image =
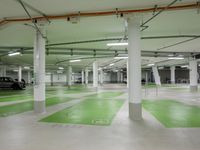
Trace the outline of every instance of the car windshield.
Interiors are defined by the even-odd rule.
[[[6,80],[5,81],[9,82],[13,81],[13,79],[9,77],[8,77],[4,79]]]

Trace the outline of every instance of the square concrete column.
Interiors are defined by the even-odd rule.
[[[6,77],[6,65],[2,65],[1,68],[1,72],[0,76],[2,77]]]
[[[41,35],[39,31],[36,31],[35,39],[34,44],[34,111],[37,113],[41,113],[45,112],[45,77],[45,40],[42,35]],[[43,32],[43,29],[41,29],[41,32]]]
[[[30,84],[31,84],[31,79],[32,79],[31,75],[31,71],[27,71],[27,83]]]
[[[195,60],[190,60],[189,62],[189,66],[190,74],[189,72],[190,80],[190,90],[191,92],[195,92],[198,91],[198,84],[197,79],[198,81],[197,65],[197,61]]]
[[[160,87],[161,83],[160,78],[157,66],[153,66],[152,69],[155,81],[156,85],[159,85]]]
[[[171,66],[170,68],[171,78],[171,84],[175,84],[175,69],[176,67],[175,66]]]
[[[141,120],[142,118],[142,111],[141,98],[142,94],[141,89],[141,49],[140,44],[141,40],[140,29],[140,24],[141,16],[136,14],[134,15],[127,16],[128,30],[128,57],[127,70],[128,74],[127,81],[128,86],[129,106],[129,115],[130,119],[135,120]]]
[[[100,84],[102,85],[104,81],[104,73],[102,67],[100,70]]]

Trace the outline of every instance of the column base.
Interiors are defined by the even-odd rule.
[[[37,113],[42,113],[46,112],[45,106],[46,108],[45,101],[34,101],[34,112]]]
[[[190,91],[193,92],[197,92],[198,90],[198,85],[194,86],[190,86]]]
[[[132,120],[142,120],[142,104],[140,103],[129,103],[129,118]]]

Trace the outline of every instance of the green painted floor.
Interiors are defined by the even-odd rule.
[[[80,103],[74,106],[64,109],[49,116],[39,121],[45,122],[56,123],[82,124],[91,125],[109,125],[111,124],[114,117],[124,102],[125,101],[117,99],[115,98],[123,93],[119,92],[105,92],[103,93],[94,95],[89,98],[86,99]]]
[[[152,101],[148,100],[144,100],[143,103],[143,107],[148,111],[164,125],[165,127],[170,128],[178,128],[183,127],[181,128],[196,127],[200,127],[200,107],[196,106],[189,105],[173,100],[158,100]]]
[[[22,113],[24,112],[33,110],[33,105],[34,105],[33,101],[29,101],[27,102],[22,102],[14,104],[12,104],[4,106],[0,106],[0,117],[4,117],[17,114]],[[73,99],[66,97],[50,97],[52,98],[47,98],[46,101],[46,105],[47,107],[50,106],[62,103],[67,102]]]

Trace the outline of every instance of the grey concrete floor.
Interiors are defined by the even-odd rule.
[[[73,105],[80,102],[82,99],[80,94],[75,101],[68,102],[47,108],[47,113],[39,115],[34,114],[33,112],[29,112],[3,118],[0,118],[0,150],[200,150],[200,128],[174,128],[172,129],[166,128],[151,115],[143,109],[143,121],[133,121],[129,119],[128,114],[127,90],[125,85],[105,85],[105,90],[124,90],[125,94],[119,97],[126,99],[125,103],[116,116],[111,126],[96,126],[80,125],[54,124],[37,122],[43,117],[62,109]],[[143,97],[148,99],[163,98],[175,98],[181,101],[193,104],[195,102],[189,99],[199,99],[200,93],[191,93],[188,91],[184,92],[180,90],[176,91],[166,88],[160,88],[157,95],[155,93],[155,89],[148,89],[148,93],[145,94],[145,90],[143,90]],[[103,86],[98,90],[103,91]],[[198,105],[198,100],[194,104]]]

